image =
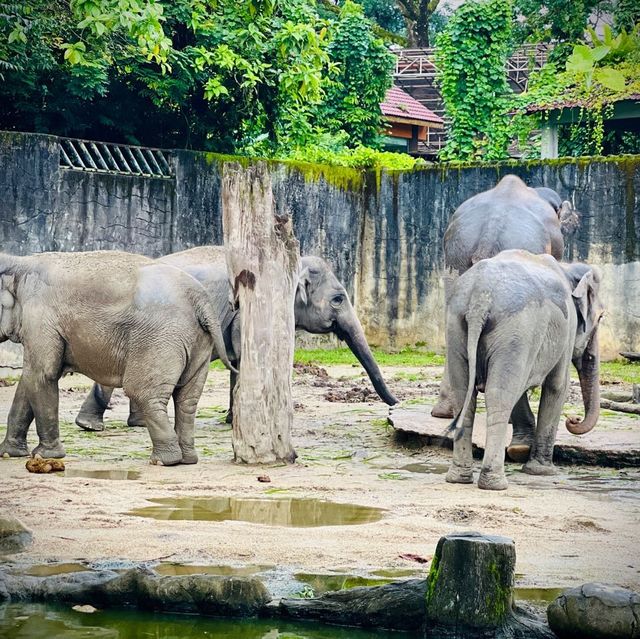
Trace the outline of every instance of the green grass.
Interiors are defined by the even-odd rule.
[[[444,356],[435,353],[414,348],[405,348],[398,352],[387,352],[373,347],[373,354],[378,364],[384,366],[444,366]],[[296,363],[305,364],[314,364],[322,366],[360,364],[348,347],[328,350],[297,350],[294,359]]]
[[[619,381],[626,383],[640,383],[640,363],[636,363],[625,360],[615,360],[608,362],[601,362],[600,369],[600,381],[609,383]]]

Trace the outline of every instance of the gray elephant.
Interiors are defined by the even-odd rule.
[[[308,256],[301,258],[301,268],[295,300],[295,313],[296,329],[318,334],[334,333],[347,344],[366,370],[376,391],[387,404],[394,405],[397,400],[386,384],[366,340],[363,330],[344,287],[339,281],[325,260],[317,257]],[[223,246],[202,246],[159,258],[158,262],[170,264],[183,269],[202,283],[214,300],[214,306],[218,311],[218,319],[222,327],[228,358],[236,364],[240,356],[239,324],[236,312],[229,306],[230,292]],[[103,419],[113,390],[96,384],[86,399],[76,419],[76,423],[83,429],[97,431],[105,429]],[[128,424],[132,426],[144,425],[144,419],[132,401]],[[236,382],[236,374],[231,371],[230,409],[226,421],[231,421],[234,386]],[[210,356],[212,361],[220,357],[215,348]]]
[[[102,384],[123,387],[142,413],[153,444],[151,462],[167,465],[197,462],[193,436],[196,407],[206,378],[210,353],[215,348],[221,350],[224,363],[230,367],[221,328],[204,287],[182,270],[135,255],[114,251],[99,251],[83,253],[45,253],[24,258],[0,254],[1,293],[0,339],[23,343],[24,349],[23,370],[8,417],[6,437],[0,447],[0,455],[25,456],[29,454],[26,439],[30,424],[35,419],[39,443],[32,453],[47,457],[63,457],[65,453],[59,437],[58,410],[58,380],[65,373],[80,372]],[[171,427],[167,414],[167,405],[172,396],[175,404],[175,429]]]
[[[530,188],[516,175],[506,175],[494,188],[476,195],[465,201],[454,213],[445,232],[444,241],[445,266],[451,275],[445,281],[445,299],[449,297],[451,288],[456,276],[463,273],[479,261],[497,255],[501,250],[514,249],[523,249],[536,254],[548,253],[561,260],[564,250],[564,237],[575,230],[579,217],[570,202],[562,200],[554,190],[544,187]],[[514,424],[514,439],[509,453],[517,461],[525,461],[529,453],[529,445],[535,420],[525,397],[516,407],[512,420]],[[439,399],[431,413],[434,417],[453,417],[448,381],[448,364],[446,364]]]
[[[552,456],[557,427],[568,389],[570,363],[574,363],[579,375],[585,408],[585,419],[569,418],[566,425],[574,433],[586,433],[595,426],[599,412],[599,378],[598,327],[603,311],[598,295],[600,276],[596,270],[585,264],[559,264],[554,257],[510,249],[478,263],[462,275],[455,283],[448,307],[446,333],[452,401],[456,416],[451,426],[455,430],[453,461],[446,478],[449,483],[472,483],[472,434],[477,392],[484,392],[487,412],[487,432],[484,458],[478,484],[480,488],[499,490],[508,487],[504,471],[505,439],[509,417],[515,405],[526,397],[526,390],[542,386],[539,412],[530,457],[522,469],[530,474],[553,474]]]

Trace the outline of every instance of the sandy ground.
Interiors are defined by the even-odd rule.
[[[430,560],[439,536],[456,531],[477,530],[514,538],[517,551],[517,585],[560,587],[592,581],[609,581],[640,590],[639,518],[640,514],[639,470],[563,467],[556,477],[531,477],[519,472],[519,465],[508,465],[509,487],[505,492],[480,491],[477,487],[445,484],[444,475],[451,453],[441,449],[408,449],[397,443],[386,421],[387,407],[374,397],[365,402],[327,401],[327,393],[335,399],[356,398],[369,386],[357,367],[329,367],[327,378],[312,370],[296,371],[294,387],[296,410],[294,441],[300,459],[292,466],[250,467],[233,464],[230,427],[222,422],[228,394],[226,373],[211,371],[199,408],[196,439],[201,461],[196,466],[158,467],[147,464],[150,446],[146,429],[125,426],[128,404],[122,393],[114,397],[114,408],[107,413],[109,428],[102,433],[86,433],[72,423],[90,382],[81,376],[66,377],[61,383],[61,428],[68,455],[65,461],[70,472],[94,469],[139,470],[139,480],[111,480],[27,473],[24,459],[0,460],[0,509],[14,514],[34,531],[34,543],[27,552],[12,558],[28,562],[121,559],[223,564],[228,565],[257,564],[310,572],[337,571],[364,574],[381,569],[411,569],[424,574],[429,566],[400,555],[412,554]],[[304,527],[253,524],[242,521],[194,521],[158,520],[126,514],[133,509],[150,505],[149,498],[197,497],[268,497],[272,499],[317,498],[385,509],[381,520],[363,525]],[[426,401],[436,392],[439,368],[385,368],[384,373],[394,391],[403,399]],[[15,387],[0,388],[0,423],[4,424]],[[627,418],[632,429],[640,427],[640,418]],[[258,475],[269,475],[271,483],[259,483]],[[36,444],[35,432],[30,433],[30,443]]]

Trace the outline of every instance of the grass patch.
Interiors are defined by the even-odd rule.
[[[373,354],[378,364],[384,366],[444,366],[444,356],[435,353],[414,348],[405,348],[398,352],[388,352],[374,347]],[[323,349],[313,350],[300,349],[296,351],[294,358],[295,362],[301,364],[314,364],[322,366],[360,364],[348,347],[328,350]]]
[[[640,364],[624,360],[614,360],[609,362],[601,362],[600,367],[600,381],[605,383],[622,382],[631,384],[636,383],[640,383]]]

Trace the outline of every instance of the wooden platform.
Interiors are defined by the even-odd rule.
[[[596,465],[618,468],[627,467],[640,467],[640,418],[622,415],[619,420],[604,419],[590,433],[580,436],[569,434],[564,425],[564,417],[559,427],[554,452],[554,462],[561,463]],[[437,446],[452,447],[451,437],[446,432],[451,420],[431,417],[431,405],[426,404],[414,405],[399,405],[390,408],[388,420],[402,440],[427,446]],[[474,454],[481,457],[484,450],[486,431],[485,413],[477,413],[473,433]],[[509,426],[505,448],[511,437],[511,427]]]

